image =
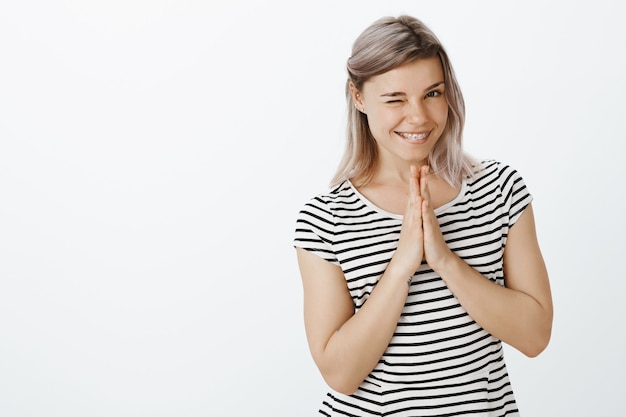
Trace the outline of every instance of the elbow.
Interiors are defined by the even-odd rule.
[[[351,352],[347,352],[343,347],[328,347],[315,351],[314,356],[315,362],[322,377],[329,388],[338,393],[348,396],[355,394],[360,388],[363,383],[378,361],[370,365],[364,360]]]
[[[337,392],[347,396],[350,396],[354,394],[358,390],[359,386],[360,385],[346,384],[328,384],[330,388]]]
[[[534,358],[540,355],[547,347],[549,343],[551,336],[551,329],[547,329],[547,330],[537,335],[530,340],[520,348],[520,351],[526,356],[530,358]]]
[[[333,390],[344,395],[350,396],[356,392],[359,388],[362,382],[355,379],[354,377],[346,376],[336,373],[332,374],[323,374],[323,377],[328,386]]]
[[[534,358],[538,356],[544,351],[548,344],[542,345],[537,344],[532,346],[525,347],[522,349],[520,349],[522,353],[526,356],[530,358]]]
[[[551,307],[541,319],[535,320],[532,330],[528,329],[528,336],[519,349],[524,355],[530,358],[534,358],[540,355],[547,347],[551,338],[553,318],[553,313]]]

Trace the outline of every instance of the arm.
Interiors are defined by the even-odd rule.
[[[536,356],[544,350],[550,340],[553,312],[552,301],[548,275],[536,237],[534,217],[531,204],[529,205],[510,229],[504,253],[504,266],[505,288],[484,278],[480,273],[469,266],[446,246],[432,210],[424,209],[425,255],[430,266],[439,273],[461,304],[475,321],[494,336],[514,347],[526,355],[532,357]]]
[[[335,390],[348,395],[354,393],[379,361],[394,334],[408,294],[407,282],[418,268],[423,257],[423,236],[421,207],[422,201],[418,186],[419,174],[418,169],[412,168],[408,200],[397,249],[384,273],[357,314],[341,268],[301,248],[296,248],[304,292],[304,313],[305,327],[310,350],[314,360],[327,384]]]
[[[379,281],[362,308],[355,315],[353,302],[347,287],[345,278],[340,268],[301,248],[296,248],[304,290],[304,318],[307,337],[312,356],[324,379],[331,388],[347,395],[353,394],[378,362],[391,340],[404,305],[408,291],[407,281],[408,276],[400,276],[387,271]]]

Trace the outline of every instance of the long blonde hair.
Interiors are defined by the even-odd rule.
[[[465,115],[465,109],[463,97],[447,54],[441,43],[430,29],[420,21],[413,17],[404,15],[399,17],[385,17],[378,20],[363,31],[353,44],[352,54],[347,63],[348,78],[346,82],[346,95],[348,106],[347,140],[344,154],[336,173],[331,182],[331,186],[335,186],[347,179],[358,179],[361,185],[368,184],[374,173],[377,157],[376,143],[370,131],[367,116],[355,108],[350,88],[350,82],[359,91],[369,78],[386,72],[406,63],[423,58],[439,57],[444,72],[445,94],[448,104],[448,119],[441,137],[430,153],[428,163],[432,171],[457,188],[465,176],[472,176],[473,159],[462,150],[462,138]]]

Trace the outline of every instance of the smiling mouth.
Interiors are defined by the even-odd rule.
[[[418,133],[408,133],[396,132],[397,134],[406,140],[414,142],[421,141],[425,139],[429,136],[430,132]]]

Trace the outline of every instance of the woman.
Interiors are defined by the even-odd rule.
[[[416,18],[405,16],[378,20],[358,36],[347,64],[348,140],[345,154],[329,192],[311,198],[298,215],[295,243],[303,284],[305,328],[311,353],[330,390],[319,412],[328,416],[343,415],[445,416],[454,415],[490,416],[519,415],[505,365],[501,340],[533,358],[546,348],[551,334],[552,304],[547,271],[537,241],[530,195],[517,171],[494,160],[476,162],[462,151],[461,142],[464,119],[464,101],[446,52],[434,34]]]

